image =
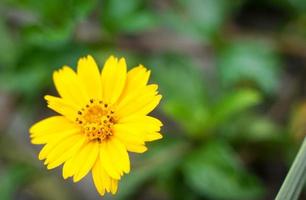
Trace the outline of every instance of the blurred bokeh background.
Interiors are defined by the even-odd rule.
[[[29,140],[28,129],[34,122],[55,113],[48,110],[42,96],[46,94],[56,94],[52,81],[52,71],[66,64],[75,67],[78,57],[92,54],[101,66],[110,54],[126,57],[129,67],[142,63],[152,70],[152,81],[159,84],[163,99],[157,111],[151,114],[162,119],[164,139],[149,145],[149,151],[142,155],[131,154],[132,172],[122,178],[117,196],[107,195],[101,199],[165,200],[270,200],[275,196],[305,134],[306,124],[306,0],[300,0],[130,0],[126,1],[118,0],[0,0],[0,200],[41,200],[100,199],[89,176],[76,185],[70,180],[64,181],[61,176],[61,167],[49,172],[37,158],[40,147],[31,145]]]

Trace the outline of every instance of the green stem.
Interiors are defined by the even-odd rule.
[[[306,138],[305,138],[301,147],[285,179],[285,180],[278,193],[275,200],[297,200],[303,187],[305,183],[306,177]]]

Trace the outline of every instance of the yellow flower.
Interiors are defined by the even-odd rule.
[[[128,152],[142,153],[147,150],[145,142],[159,139],[163,137],[159,132],[162,124],[159,120],[147,115],[160,103],[161,95],[157,93],[158,86],[154,84],[148,84],[150,73],[146,68],[140,65],[127,72],[125,58],[118,59],[112,56],[106,61],[101,74],[95,61],[90,55],[78,60],[77,72],[66,66],[53,73],[53,80],[60,97],[50,96],[44,96],[48,103],[48,107],[60,114],[45,119],[33,125],[30,129],[31,143],[44,145],[39,154],[39,159],[43,160],[48,169],[52,169],[63,164],[63,174],[64,180],[72,176],[74,182],[79,181],[91,171],[94,183],[100,195],[104,195],[107,192],[116,193],[118,186],[118,182],[123,174],[130,172],[130,164]]]

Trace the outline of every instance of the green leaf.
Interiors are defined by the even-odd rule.
[[[151,60],[150,66],[156,66],[156,68],[152,69],[154,79],[159,83],[161,92],[164,96],[161,107],[166,114],[179,122],[188,134],[198,134],[202,131],[203,123],[207,119],[208,109],[208,104],[206,96],[206,91],[205,84],[202,77],[203,73],[190,58],[177,55],[169,55]]]
[[[18,51],[16,50],[18,49],[17,46],[18,46],[15,42],[13,37],[11,35],[7,26],[6,27],[1,17],[0,22],[0,65],[0,69],[1,67],[1,66],[6,67],[10,67],[15,64]]]
[[[78,0],[69,0],[65,1],[57,0],[47,0],[43,1],[31,0],[25,0],[20,2],[16,3],[15,7],[33,12],[38,19],[45,23],[49,26],[60,26],[64,25],[68,22],[81,19],[89,13],[94,7],[98,0],[90,0],[86,1]]]
[[[120,200],[122,199],[126,199],[135,192],[147,181],[154,178],[155,176],[163,173],[167,173],[173,170],[181,163],[183,156],[186,152],[187,144],[181,141],[170,140],[172,141],[163,139],[163,140],[154,144],[149,147],[149,151],[144,154],[136,156],[137,159],[133,161],[133,169],[130,174],[124,176],[120,182],[119,190],[115,197],[112,196],[111,199],[116,199]]]
[[[240,119],[232,120],[227,124],[223,127],[222,128],[223,136],[229,139],[229,140],[240,141],[247,142],[245,141],[256,142],[261,142],[268,141],[270,142],[275,141],[279,141],[282,137],[283,136],[279,133],[282,132],[281,128],[277,125],[270,119],[264,116],[256,115],[254,116],[247,113],[246,114],[239,118]]]
[[[294,161],[277,195],[275,199],[278,200],[298,200],[301,192],[304,186],[305,186],[306,176],[306,140],[304,137],[304,140]]]
[[[29,46],[30,45],[41,46],[45,48],[61,48],[61,46],[67,44],[67,43],[72,35],[73,29],[74,31],[74,25],[76,24],[71,23],[67,24],[63,27],[56,27],[51,28],[42,26],[43,27],[32,27],[24,31],[24,35],[25,39]]]
[[[0,88],[3,90],[15,92],[28,95],[30,96],[39,94],[37,92],[37,91],[41,91],[44,87],[46,84],[46,80],[48,76],[48,71],[47,71],[42,68],[32,67],[34,68],[30,68],[27,70],[23,70],[19,72],[6,73],[0,74]]]
[[[295,9],[301,13],[304,13],[306,10],[306,2],[303,0],[284,0],[285,2],[289,4],[289,6],[291,6]]]
[[[122,19],[127,16],[135,12],[141,6],[143,2],[140,0],[131,0],[123,4],[121,0],[106,0],[104,3],[104,10],[106,15],[113,18],[114,20],[118,20]],[[106,20],[113,20],[111,19],[103,19]]]
[[[129,32],[133,33],[134,32],[139,32],[150,29],[151,28],[157,24],[156,16],[149,12],[139,12],[134,14],[128,18],[125,19],[125,23],[122,23],[121,28],[122,31],[126,32],[130,33]]]
[[[237,3],[230,3],[225,0],[177,0],[177,6],[174,6],[166,12],[163,16],[163,21],[168,28],[169,26],[177,32],[185,34],[199,40],[209,38],[216,34],[221,28],[231,12],[231,10],[235,7]],[[184,26],[181,26],[183,22]]]
[[[156,22],[157,22],[156,17],[150,9],[146,5],[145,1],[135,0],[131,0],[124,3],[120,0],[106,0],[103,4],[101,17],[101,21],[104,28],[106,28],[108,32],[113,33],[118,33],[122,32],[126,33],[130,33],[143,31],[155,26]]]
[[[30,174],[32,170],[29,166],[25,166],[20,164],[15,164],[10,167],[0,175],[0,189],[1,199],[14,199],[14,195],[21,185],[28,181]]]
[[[240,40],[231,42],[220,54],[218,64],[218,68],[220,73],[224,88],[228,88],[238,84],[255,83],[259,88],[268,93],[272,93],[275,92],[278,86],[279,78],[280,66],[278,57],[272,47],[268,43],[264,43],[259,41],[251,41]]]
[[[23,28],[21,29],[22,33],[22,37],[23,42],[27,42],[27,45],[33,45],[45,47],[50,48],[57,48],[62,45],[66,45],[73,35],[73,32],[78,23],[86,17],[87,17],[96,4],[97,0],[90,0],[86,1],[74,0],[63,1],[57,0],[35,1],[31,0],[27,0],[22,3],[15,6],[27,10],[36,20],[32,20],[31,24],[25,24]]]
[[[234,117],[238,114],[247,109],[259,103],[261,99],[260,95],[257,91],[253,90],[245,89],[240,89],[242,90],[235,91],[224,97],[212,108],[211,114],[208,120],[207,125],[207,126],[211,127],[215,127],[220,125],[226,121]]]
[[[75,45],[71,45],[66,48],[62,48],[56,51],[49,51],[33,48],[29,48],[29,50],[24,53],[20,59],[20,63],[13,69],[4,71],[3,73],[0,73],[0,90],[4,90],[12,92],[22,96],[29,100],[33,100],[33,97],[37,97],[42,95],[41,91],[45,90],[52,82],[52,70],[58,69],[62,66],[66,64],[73,67],[76,66],[78,56],[79,57],[88,54],[88,52],[84,53],[84,50],[79,47]],[[32,101],[28,103],[33,103]],[[54,88],[53,86],[50,88]]]
[[[263,188],[257,178],[246,171],[240,161],[232,150],[227,144],[220,142],[211,142],[191,154],[185,162],[183,169],[184,176],[188,185],[196,192],[200,195],[207,198],[222,200],[220,199],[232,200],[259,199],[263,194]]]

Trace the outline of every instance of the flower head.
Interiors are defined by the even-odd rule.
[[[47,118],[33,125],[30,129],[31,143],[44,145],[39,154],[39,159],[43,160],[48,169],[53,169],[63,164],[63,174],[64,180],[72,176],[74,182],[79,181],[91,171],[94,183],[100,195],[104,195],[106,191],[116,194],[119,180],[124,173],[130,173],[130,164],[128,152],[142,153],[147,150],[145,142],[159,139],[163,137],[159,132],[162,124],[159,120],[147,115],[160,103],[161,95],[157,93],[158,86],[154,84],[148,84],[150,73],[146,68],[140,65],[127,72],[125,58],[118,59],[112,56],[106,61],[101,74],[95,61],[90,55],[78,60],[77,72],[66,66],[53,73],[53,80],[60,97],[50,96],[44,96],[48,103],[48,107],[55,111],[58,115]]]

